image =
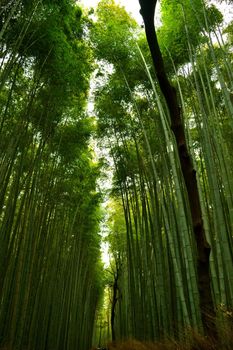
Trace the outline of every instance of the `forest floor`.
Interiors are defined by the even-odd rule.
[[[193,334],[191,340],[187,342],[179,342],[171,339],[166,341],[160,342],[142,342],[135,340],[129,340],[122,342],[110,343],[106,349],[107,350],[233,350],[233,329],[229,333],[224,336],[218,341],[205,337],[201,336],[197,334]]]

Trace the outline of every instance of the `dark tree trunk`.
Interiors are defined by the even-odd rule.
[[[216,336],[215,316],[215,311],[211,291],[211,281],[209,264],[210,246],[207,241],[205,236],[200,201],[197,184],[196,176],[196,172],[193,166],[191,158],[189,154],[181,114],[181,109],[179,105],[176,90],[170,83],[165,72],[164,63],[158,43],[157,37],[154,24],[154,19],[156,0],[139,0],[141,11],[140,11],[144,21],[146,34],[147,39],[160,88],[164,96],[170,113],[171,121],[171,128],[175,136],[177,145],[182,172],[187,191],[192,220],[193,230],[197,247],[197,266],[198,286],[200,301],[200,306],[201,314],[205,335]]]
[[[113,295],[111,311],[111,325],[112,337],[112,341],[114,342],[116,341],[115,324],[115,310],[118,298],[118,285],[119,271],[118,268],[114,277],[113,290]]]

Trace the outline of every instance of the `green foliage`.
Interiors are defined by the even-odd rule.
[[[124,8],[119,6],[115,4],[113,0],[103,0],[99,2],[97,10],[98,21],[94,25],[92,29],[92,34],[95,47],[95,51],[97,59],[104,59],[111,63],[117,63],[120,65],[125,62],[132,57],[133,53],[130,49],[132,47],[133,43],[132,31],[136,29],[136,23],[127,13]]]
[[[233,21],[232,22],[231,21],[227,27],[226,29],[225,27],[224,34],[225,32],[228,36],[228,41],[231,46],[233,43]]]
[[[92,69],[91,62],[91,51],[85,40],[85,27],[86,19],[82,15],[81,9],[70,1],[56,2],[50,1],[37,5],[35,14],[33,6],[30,10],[21,12],[13,21],[4,39],[6,45],[12,50],[17,49],[18,53],[24,57],[33,58],[33,64],[42,76],[44,84],[49,84],[51,97],[53,97],[53,105],[64,103],[69,101],[69,97],[74,94],[79,97],[79,102],[85,103],[86,94],[89,84],[89,76]],[[20,32],[20,40],[17,39]],[[24,23],[28,23],[26,28]]]
[[[126,252],[126,229],[125,225],[124,214],[122,204],[119,198],[115,197],[109,204],[108,210],[109,214],[108,224],[109,228],[109,234],[106,238],[110,245],[110,250],[113,256],[115,261],[121,257],[122,259]]]
[[[222,14],[217,9],[214,5],[207,6],[200,0],[191,1],[189,0],[184,0],[176,2],[168,0],[163,0],[161,3],[161,19],[162,25],[158,30],[158,36],[161,48],[165,61],[170,72],[171,68],[170,58],[171,56],[176,67],[188,62],[189,58],[188,41],[191,46],[195,48],[200,45],[206,43],[207,39],[206,35],[206,31],[213,29],[222,22],[223,18]]]

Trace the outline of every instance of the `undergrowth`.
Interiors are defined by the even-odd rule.
[[[189,332],[189,335],[185,337],[186,340],[181,341],[170,339],[158,342],[143,342],[133,339],[129,339],[125,341],[121,342],[109,343],[107,349],[108,350],[233,350],[233,323],[229,323],[228,326],[221,330],[221,334],[219,334],[218,340],[203,336],[194,332]]]

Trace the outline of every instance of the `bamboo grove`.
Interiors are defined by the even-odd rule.
[[[97,43],[97,57],[101,60],[106,60],[110,66],[107,82],[96,89],[96,110],[99,126],[99,134],[104,138],[114,163],[114,179],[113,183],[109,238],[112,248],[112,256],[117,267],[113,267],[117,281],[117,302],[114,313],[113,339],[124,339],[130,337],[145,340],[184,336],[185,330],[192,329],[202,332],[203,327],[199,296],[196,260],[198,254],[193,234],[191,215],[174,136],[171,130],[169,112],[155,76],[143,32],[135,30],[134,22],[110,1],[99,4],[97,28],[93,34]],[[207,239],[210,244],[211,286],[219,331],[222,325],[231,324],[233,295],[232,232],[232,126],[232,25],[223,32],[222,15],[213,5],[199,1],[183,1],[179,3],[162,0],[161,5],[161,25],[157,32],[167,74],[178,92],[189,150],[192,156],[196,171],[203,221]],[[125,229],[120,223],[119,215],[125,217]],[[114,288],[110,300],[114,302]]]
[[[100,217],[99,204],[100,197],[96,190],[96,182],[99,172],[99,165],[94,162],[89,144],[89,137],[93,130],[93,121],[85,115],[85,109],[93,60],[91,52],[85,40],[85,32],[88,27],[88,19],[83,16],[81,9],[71,1],[18,1],[1,1],[1,93],[0,98],[1,112],[0,141],[1,147],[0,170],[1,174],[0,255],[0,342],[3,349],[73,349],[78,348],[87,349],[91,348],[91,337],[95,314],[95,310],[101,290],[101,269],[98,227]]]
[[[113,0],[101,0],[95,12],[85,10],[74,0],[2,0],[0,4],[0,66],[0,150],[0,349],[11,350],[76,349],[87,350],[94,346],[106,346],[107,341],[132,338],[152,341],[172,337],[180,340],[190,328],[199,333],[204,333],[198,288],[197,251],[188,199],[174,135],[170,127],[171,121],[169,111],[155,75],[144,31],[127,13],[123,7],[115,4]],[[226,333],[232,329],[233,291],[233,142],[233,23],[225,24],[223,15],[214,5],[202,0],[185,0],[179,1],[161,0],[161,22],[157,34],[167,74],[177,92],[190,153],[195,167],[205,234],[211,248],[210,260],[211,288],[216,317],[216,323],[223,349],[228,347]],[[105,237],[110,247],[111,264],[105,271],[101,257],[101,223],[104,219],[101,203],[108,184],[102,185],[108,164],[113,177],[108,201],[107,226]],[[98,153],[108,154],[103,160],[92,150],[98,142]],[[88,113],[90,101],[94,101],[94,113]]]

